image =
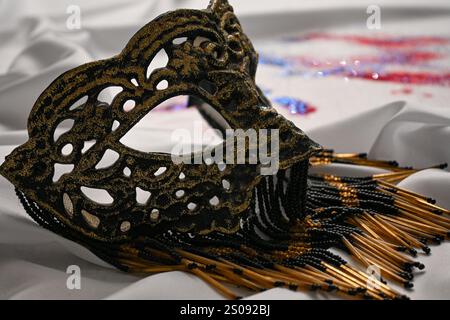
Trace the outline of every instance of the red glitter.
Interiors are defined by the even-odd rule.
[[[412,84],[427,85],[433,85],[450,86],[450,73],[442,74],[437,74],[422,72],[413,73],[415,72],[386,72],[388,73],[378,74],[376,81],[388,81],[392,82]],[[355,77],[366,79],[373,80],[373,73],[369,72],[364,73],[358,73]],[[355,75],[348,75],[351,76]]]
[[[311,68],[320,68],[332,66],[345,65],[348,63],[353,63],[357,60],[359,65],[383,63],[384,64],[418,65],[423,63],[445,58],[442,54],[426,51],[401,51],[394,54],[389,53],[384,55],[370,56],[371,55],[352,57],[349,59],[343,60],[332,59],[334,60],[321,61],[317,59],[305,56],[299,56],[289,57],[288,60],[305,66]]]
[[[346,79],[351,78],[365,79],[375,81],[384,81],[412,85],[427,85],[450,86],[450,74],[447,68],[429,63],[441,59],[448,58],[447,54],[434,52],[429,46],[439,47],[450,45],[450,38],[446,37],[427,36],[397,37],[382,35],[371,37],[356,35],[340,35],[324,33],[311,33],[301,36],[286,39],[290,41],[329,40],[344,41],[361,45],[370,46],[378,51],[376,55],[366,55],[347,58],[333,59],[324,61],[313,57],[304,56],[288,57],[284,59],[282,66],[286,69],[286,75],[301,75],[307,77],[315,76],[320,77],[341,76]],[[426,71],[420,71],[416,69],[413,71],[399,70],[398,66],[409,67],[427,67]],[[393,91],[392,93],[411,94],[409,90]],[[306,70],[297,66],[306,66]]]
[[[443,58],[444,56],[441,54],[425,51],[401,51],[394,54],[390,54],[381,56],[367,56],[357,57],[351,60],[357,60],[361,63],[393,63],[415,65],[422,63],[431,61]]]
[[[422,36],[403,38],[399,38],[386,36],[377,38],[354,35],[336,35],[324,33],[312,33],[303,37],[295,38],[293,39],[298,40],[313,40],[318,39],[335,40],[339,40],[351,42],[369,46],[384,47],[398,48],[413,47],[417,47],[431,45],[444,45],[450,43],[450,39],[440,37]]]
[[[403,88],[398,90],[392,90],[391,93],[394,94],[401,94],[408,95],[412,93],[413,93],[413,92],[412,88],[405,87],[407,88]]]

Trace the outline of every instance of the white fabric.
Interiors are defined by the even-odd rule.
[[[119,52],[134,33],[144,24],[166,10],[184,7],[202,8],[208,1],[152,1],[148,0],[68,1],[11,1],[0,0],[0,163],[14,147],[26,141],[26,120],[32,106],[39,94],[62,72],[86,62],[111,56]],[[322,145],[346,152],[368,152],[372,158],[397,159],[401,164],[424,167],[450,161],[450,93],[447,86],[415,86],[411,95],[393,96],[390,91],[405,87],[394,83],[359,80],[346,81],[338,77],[317,78],[283,77],[275,67],[261,66],[257,81],[265,88],[270,88],[274,95],[294,96],[313,102],[318,111],[307,116],[289,115],[283,107],[278,109]],[[168,273],[142,278],[116,271],[79,246],[42,229],[27,217],[20,205],[9,182],[0,176],[0,299],[85,299],[98,298],[123,299],[221,299],[220,295],[196,277],[180,272]],[[319,56],[348,55],[347,49],[338,44],[332,46],[300,44],[295,47],[277,42],[282,34],[317,31],[373,35],[365,28],[367,1],[306,1],[231,0],[247,31],[254,38],[257,48],[266,53],[297,50]],[[450,3],[443,1],[407,1],[378,1],[382,9],[382,34],[406,35],[450,36]],[[417,274],[414,290],[407,292],[411,298],[450,299],[450,244],[433,247],[432,255],[418,257],[426,266],[426,271]],[[147,141],[150,135],[158,144],[157,148],[168,148],[163,142],[171,136],[168,127],[186,126],[199,117],[195,110],[183,110],[176,112],[160,112],[136,132],[135,141]],[[450,208],[450,172],[431,169],[416,174],[402,182],[403,186],[437,199],[441,206]],[[282,289],[274,289],[263,293],[251,295],[249,299],[312,299],[330,297],[320,293],[296,293]],[[66,25],[66,7],[76,4],[81,8],[82,26],[81,30],[67,30]],[[80,265],[82,290],[68,290],[66,269],[70,265]],[[357,174],[372,173],[345,166],[332,166],[334,172]],[[432,94],[432,98],[424,98],[424,92]]]

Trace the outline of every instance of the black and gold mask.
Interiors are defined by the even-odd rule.
[[[110,59],[85,64],[61,75],[40,95],[31,112],[28,123],[29,140],[11,153],[1,167],[0,172],[13,183],[26,210],[39,224],[86,247],[103,259],[123,270],[139,273],[151,273],[175,270],[185,270],[196,274],[230,297],[236,296],[220,283],[230,282],[256,291],[282,285],[294,290],[305,288],[332,290],[373,298],[398,298],[403,297],[381,282],[377,288],[367,288],[365,280],[369,277],[327,250],[333,246],[348,251],[364,266],[379,264],[383,277],[411,286],[412,267],[423,267],[398,250],[415,254],[415,248],[429,249],[422,240],[436,241],[447,237],[448,217],[426,219],[428,212],[449,213],[433,205],[431,200],[396,187],[394,183],[416,171],[397,167],[393,162],[371,161],[359,154],[337,154],[321,148],[292,123],[277,113],[255,83],[258,56],[227,1],[213,0],[206,10],[178,10],[161,15],[136,33],[121,53]],[[261,175],[262,164],[230,164],[223,158],[223,165],[174,163],[170,154],[139,152],[120,142],[121,138],[147,114],[162,102],[179,95],[187,95],[211,126],[222,131],[230,129],[278,130],[279,138],[278,159],[278,170],[271,175]],[[308,177],[308,166],[324,165],[332,162],[388,168],[392,173],[363,179],[316,175]],[[161,52],[165,52],[169,63],[164,67],[149,71],[150,62]],[[87,196],[87,189],[107,193],[111,202],[100,203]],[[99,99],[104,89],[119,89],[110,104]],[[108,152],[118,156],[107,168],[99,165]],[[56,166],[64,166],[71,171],[55,178]],[[60,124],[70,122],[70,129],[56,137]],[[248,143],[241,152],[248,154],[256,147]],[[138,201],[139,191],[148,194],[146,201]],[[422,223],[429,228],[417,229],[413,223]]]

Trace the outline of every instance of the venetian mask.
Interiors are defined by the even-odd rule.
[[[179,10],[163,14],[145,26],[133,36],[121,53],[110,59],[88,63],[62,74],[40,95],[31,112],[28,122],[29,140],[11,153],[0,168],[0,172],[13,183],[27,212],[43,226],[88,248],[100,257],[122,269],[148,272],[187,269],[216,284],[219,277],[237,280],[227,272],[206,276],[199,266],[211,269],[241,266],[272,270],[275,262],[290,268],[298,261],[298,267],[314,266],[318,284],[323,280],[317,273],[325,260],[337,267],[344,262],[329,252],[328,248],[359,232],[349,217],[362,216],[368,208],[359,206],[358,200],[380,197],[376,180],[337,180],[332,177],[308,177],[308,165],[333,161],[373,164],[354,155],[340,157],[323,150],[289,120],[278,114],[255,83],[258,56],[227,1],[213,0],[206,10]],[[261,161],[237,163],[213,152],[214,162],[174,162],[172,154],[159,152],[145,153],[128,147],[120,141],[142,118],[163,102],[179,95],[189,96],[192,107],[196,107],[212,127],[224,132],[230,129],[251,130],[257,132],[276,131],[276,136],[268,135],[263,142],[273,146],[277,137],[276,149],[268,147],[268,155],[276,156],[276,171],[262,174],[267,165]],[[238,284],[254,289],[271,287],[283,282],[265,282],[255,276],[239,280]],[[238,153],[249,155],[262,145],[249,143],[232,151],[233,160]],[[152,61],[162,54],[168,58],[165,66],[152,70]],[[100,203],[91,195],[96,192],[105,195],[108,201]],[[115,92],[110,102],[101,100],[104,91]],[[400,296],[386,289],[381,292],[391,298]],[[115,159],[105,167],[103,160],[107,157]],[[57,177],[57,167],[64,168],[65,173]],[[353,288],[347,290],[349,294],[361,292]],[[378,291],[368,296],[377,297],[383,296]],[[232,147],[227,140],[220,147]],[[199,154],[191,153],[188,158],[195,159]],[[154,139],[149,131],[147,139]]]

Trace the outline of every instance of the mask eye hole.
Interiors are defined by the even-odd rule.
[[[194,123],[183,121],[181,127],[179,123],[170,120],[178,116],[183,117],[183,113],[187,108],[189,103],[196,106],[189,110],[197,114],[197,118],[202,120],[201,112],[207,113],[217,124],[221,128],[230,128],[229,124],[217,110],[209,105],[206,101],[196,96],[191,98],[185,95],[179,95],[166,100],[154,107],[120,138],[120,143],[134,150],[147,153],[152,152],[159,152],[171,154],[178,156],[181,154],[189,154],[193,151],[192,144],[194,140],[194,135],[198,121]],[[158,131],[158,139],[148,139],[148,135],[149,127]],[[208,133],[202,136],[204,144],[211,144],[210,138],[217,135],[212,135]],[[167,119],[162,126],[161,119]],[[222,139],[219,135],[217,142]],[[164,143],[164,141],[169,141],[172,143]],[[167,111],[180,111],[178,112],[169,112]]]
[[[173,145],[161,143],[164,141],[171,141],[172,133],[176,130],[180,130],[179,125],[175,124],[170,121],[165,121],[164,126],[161,125],[161,119],[165,117],[168,119],[174,116],[172,112],[169,115],[169,111],[182,111],[186,109],[188,104],[188,96],[180,95],[167,99],[153,108],[121,137],[120,143],[134,150],[147,153],[150,152],[159,152],[170,153]],[[153,139],[148,139],[148,128],[156,128],[161,137],[156,141]],[[118,127],[121,125],[118,122]]]

